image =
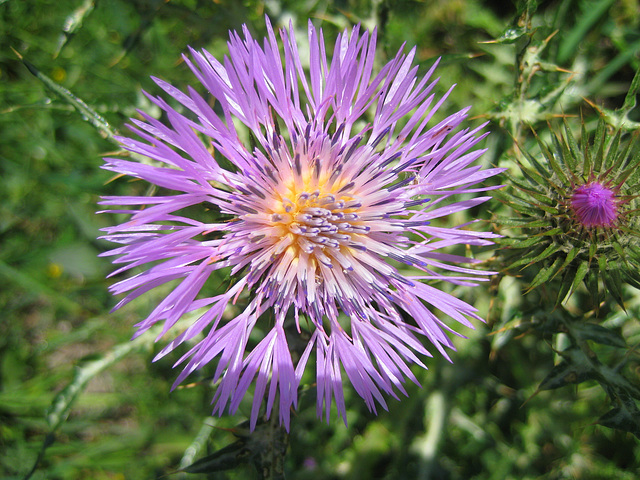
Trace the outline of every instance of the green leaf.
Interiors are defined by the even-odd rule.
[[[528,286],[528,290],[531,290],[548,281],[554,277],[561,270],[562,266],[562,258],[557,258],[550,266],[542,268],[534,278],[530,285]]]
[[[539,204],[536,205],[536,206],[547,213],[548,213],[555,216],[555,215],[559,215],[559,209],[554,207],[550,207],[545,205]]]
[[[528,34],[528,29],[524,27],[517,27],[513,28],[507,28],[498,38],[488,43],[509,44],[514,43],[524,36]]]
[[[544,228],[548,228],[551,226],[549,220],[545,219],[517,218],[498,217],[495,222],[502,227],[525,228],[535,229]]]
[[[83,119],[87,121],[97,129],[105,137],[116,143],[118,142],[113,138],[116,133],[105,119],[89,106],[82,100],[44,74],[37,68],[16,52],[20,59],[30,72],[50,89],[75,108],[81,114]]]
[[[30,478],[37,469],[44,457],[46,451],[55,441],[55,433],[66,420],[76,400],[86,387],[89,381],[105,369],[121,360],[132,352],[150,348],[155,342],[155,336],[160,330],[159,325],[134,340],[119,344],[114,347],[105,354],[98,356],[95,360],[89,361],[82,366],[77,368],[73,380],[61,391],[55,397],[46,414],[46,420],[50,430],[45,437],[36,460],[31,470],[24,479]]]
[[[554,172],[561,182],[563,182],[565,185],[570,183],[568,178],[558,162],[556,158],[557,157],[550,153],[549,160],[549,164]],[[561,156],[562,153],[562,147],[559,145],[557,137],[555,135],[551,135],[552,139],[554,143],[556,149]]]
[[[594,323],[586,322],[588,323],[576,322],[571,325],[570,330],[572,334],[581,339],[586,340],[590,340],[600,344],[623,348],[627,347],[626,342],[620,334],[610,329]]]
[[[251,462],[261,474],[261,478],[273,480],[284,479],[284,459],[288,445],[289,436],[283,426],[278,425],[274,415],[268,422],[259,422],[253,431],[249,431],[244,428],[236,429],[234,432],[240,439],[232,444],[200,459],[188,466],[179,470],[188,473],[212,473],[227,470]]]
[[[597,173],[601,172],[604,156],[604,151],[606,140],[606,127],[605,122],[601,119],[598,123],[595,134],[595,142],[593,146],[593,171]]]
[[[626,117],[630,111],[632,111],[636,106],[636,96],[640,88],[640,66],[636,71],[629,90],[626,96],[622,106],[619,111],[623,117]]]
[[[527,266],[530,264],[535,263],[537,257],[541,254],[541,249],[544,253],[543,246],[537,246],[536,249],[530,252],[527,252],[516,261],[507,267],[510,268],[514,268],[519,267],[523,265]]]
[[[618,405],[598,419],[597,423],[606,427],[631,433],[640,439],[640,413],[634,400],[628,395],[618,395]]]
[[[577,365],[569,361],[562,361],[561,363],[553,367],[551,371],[543,380],[539,385],[538,390],[550,390],[560,388],[568,385],[581,383],[588,380],[595,379],[591,368],[584,365]]]
[[[537,191],[533,189],[531,185],[527,185],[518,180],[514,178],[509,179],[511,184],[516,186],[520,191],[540,202],[553,205],[555,203],[553,198],[543,192]],[[525,199],[525,198],[521,196],[519,197]]]
[[[179,470],[188,473],[209,473],[218,472],[235,468],[246,463],[248,459],[252,456],[252,452],[247,448],[245,440],[239,440],[221,449],[196,461],[190,465]]]
[[[609,175],[612,168],[616,168],[617,170],[621,170],[622,163],[621,160],[627,149],[629,142],[625,144],[620,152],[619,151],[621,144],[621,138],[622,132],[619,128],[615,133],[614,137],[608,142],[608,147],[606,153],[603,153],[604,156],[603,161],[604,168],[608,170],[607,175]]]
[[[508,201],[509,206],[514,210],[520,213],[531,216],[535,217],[539,215],[540,211],[538,210],[530,204],[514,196],[511,196]]]
[[[620,169],[616,175],[613,181],[614,185],[621,185],[627,181],[633,174],[637,174],[640,163],[640,149],[634,148],[635,152],[633,156],[629,155],[628,151],[631,147],[631,141],[623,154],[625,157],[625,164],[628,165],[624,169]]]
[[[550,178],[541,176],[533,170],[526,167],[520,164],[520,168],[523,175],[527,180],[533,184],[542,186],[550,184]],[[547,174],[548,176],[548,171]]]
[[[57,394],[46,414],[47,424],[54,433],[66,419],[73,405],[78,397],[87,385],[89,381],[102,371],[121,360],[126,356],[135,351],[141,351],[150,348],[155,342],[155,336],[160,329],[153,329],[143,335],[131,341],[119,344],[112,348],[103,355],[76,368],[73,380],[61,391]]]
[[[563,276],[558,294],[556,298],[556,306],[560,305],[565,299],[569,293],[572,289],[572,280],[575,278],[576,270],[574,267],[569,267],[565,272]]]
[[[504,237],[500,238],[494,240],[498,243],[503,246],[510,247],[517,247],[521,244],[522,240],[522,238]]]
[[[592,170],[591,163],[591,151],[589,145],[589,136],[585,125],[583,121],[581,128],[582,148],[583,165],[582,172],[583,177],[587,177]]]
[[[563,145],[568,148],[568,153],[565,153],[564,156],[565,161],[569,168],[569,170],[573,172],[576,171],[576,167],[578,160],[581,156],[579,148],[571,130],[569,127],[568,122],[564,121],[564,129],[565,133]]]
[[[575,247],[569,251],[569,252],[565,258],[565,260],[562,266],[562,269],[566,267],[575,259],[579,252],[579,248]]]
[[[539,246],[536,250],[522,257],[517,261],[511,264],[509,268],[514,268],[518,267],[522,265],[530,265],[538,262],[552,255],[558,251],[562,246],[555,244],[551,244],[545,248],[541,253],[540,249],[544,246],[543,245]],[[541,237],[533,237],[536,238],[543,238]]]
[[[587,289],[590,293],[597,310],[600,302],[599,288],[598,281],[598,267],[591,267],[585,279],[585,282]]]
[[[528,158],[531,164],[542,178],[544,178],[548,180],[551,179],[552,175],[550,171],[537,160],[534,156],[528,155]],[[545,153],[551,155],[541,139],[537,139],[541,149],[544,155]],[[550,159],[546,158],[547,162]],[[543,186],[544,184],[542,181],[541,183]]]
[[[584,279],[590,268],[589,262],[584,262],[580,263],[576,271],[571,288],[572,291],[575,291]]]
[[[67,42],[81,27],[85,18],[91,13],[95,6],[95,0],[86,0],[73,12],[67,17],[64,23],[62,34],[60,35],[54,57],[57,57],[63,47]]]
[[[564,40],[560,44],[557,56],[557,62],[563,64],[569,60],[575,53],[586,35],[590,32],[598,21],[605,16],[608,10],[614,2],[614,0],[602,0],[595,2],[584,2],[583,5],[588,5],[584,12],[579,16],[575,25],[565,36]]]
[[[533,262],[537,262],[544,259],[549,257],[559,251],[562,247],[562,245],[553,243],[555,244],[550,245],[533,260]]]
[[[563,229],[562,229],[558,227],[547,230],[543,231],[544,232],[539,233],[539,235],[547,236],[551,236],[560,235],[564,233]]]
[[[606,270],[601,270],[601,275],[608,291],[624,311],[625,309],[622,288],[622,278],[620,274],[618,264]]]

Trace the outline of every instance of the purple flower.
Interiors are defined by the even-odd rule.
[[[207,91],[205,98],[189,86],[186,94],[160,79],[154,81],[183,107],[178,111],[161,98],[148,96],[166,115],[166,124],[143,112],[130,128],[139,139],[118,138],[126,149],[149,159],[143,162],[114,158],[106,158],[106,169],[150,182],[168,193],[150,197],[105,197],[101,203],[126,207],[113,211],[132,215],[126,223],[106,229],[106,239],[122,245],[108,252],[121,267],[114,274],[146,265],[146,271],[112,285],[113,294],[129,293],[116,307],[174,279],[180,282],[138,326],[137,336],[163,321],[162,337],[185,314],[201,308],[205,311],[158,354],[159,359],[186,341],[193,347],[177,362],[185,366],[176,383],[215,360],[214,377],[219,383],[214,398],[214,413],[234,412],[255,380],[251,425],[253,429],[265,396],[267,416],[278,399],[280,420],[288,428],[291,408],[297,406],[297,390],[310,357],[315,359],[318,416],[329,415],[333,400],[344,419],[343,374],[372,411],[386,405],[383,393],[395,397],[407,378],[417,383],[409,364],[424,366],[419,356],[430,355],[420,339],[425,338],[446,357],[445,347],[454,348],[446,332],[457,333],[432,311],[436,310],[470,328],[469,318],[480,320],[475,308],[431,285],[442,279],[458,285],[471,285],[488,274],[454,264],[474,261],[440,250],[457,245],[488,245],[494,234],[465,230],[466,225],[432,226],[430,221],[479,205],[490,197],[469,198],[468,194],[492,188],[474,186],[502,169],[483,169],[475,163],[485,150],[472,150],[485,135],[480,129],[460,129],[468,108],[426,127],[451,90],[439,99],[433,92],[437,80],[430,81],[435,65],[421,78],[413,64],[415,50],[399,53],[374,75],[375,35],[355,28],[338,36],[332,58],[326,58],[323,35],[309,23],[309,68],[304,66],[291,28],[280,30],[283,52],[268,21],[268,36],[261,46],[244,27],[244,38],[232,32],[227,57],[220,63],[205,49],[184,60]],[[223,293],[208,297],[203,288],[214,271],[229,267],[231,286]],[[220,212],[219,219],[210,223],[188,216],[195,206]],[[237,300],[243,306],[235,317],[224,314],[226,307]],[[249,338],[254,330],[264,334],[257,342]],[[304,345],[292,353],[292,343]]]
[[[610,227],[614,225],[618,217],[618,207],[614,192],[610,189],[597,182],[577,186],[571,198],[571,205],[579,222],[585,227]]]

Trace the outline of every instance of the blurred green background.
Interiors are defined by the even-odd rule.
[[[291,22],[303,39],[308,17],[323,28],[329,43],[341,29],[356,23],[379,29],[379,59],[381,64],[404,44],[417,46],[417,60],[424,72],[441,56],[439,92],[458,84],[439,116],[471,105],[472,126],[491,120],[485,163],[512,166],[513,140],[528,142],[530,125],[543,131],[554,117],[582,118],[590,125],[599,115],[584,99],[606,110],[619,107],[639,66],[640,4],[633,0],[571,0],[554,2],[361,0],[309,1],[161,0],[0,0],[0,377],[0,478],[25,478],[42,452],[34,479],[132,479],[163,478],[194,459],[235,441],[229,430],[246,418],[247,408],[234,417],[210,418],[212,386],[199,381],[169,393],[177,372],[171,368],[178,355],[151,363],[157,348],[151,338],[128,344],[135,323],[144,318],[163,292],[155,292],[114,313],[108,313],[117,301],[108,293],[110,260],[96,256],[110,247],[99,239],[99,229],[118,221],[111,215],[95,215],[99,195],[127,194],[140,187],[100,169],[103,157],[119,150],[59,88],[57,93],[31,73],[19,57],[99,114],[113,131],[126,133],[125,122],[140,109],[155,112],[140,90],[159,94],[150,74],[183,88],[195,81],[180,57],[187,47],[207,48],[220,59],[225,53],[228,31],[246,24],[256,36],[265,34],[264,15],[280,27]],[[293,425],[286,471],[290,479],[431,479],[638,478],[639,442],[630,434],[595,425],[597,418],[608,410],[605,394],[594,382],[531,395],[556,362],[550,339],[531,335],[498,337],[490,333],[519,318],[538,300],[535,292],[524,297],[518,279],[505,279],[503,283],[453,291],[478,306],[487,322],[458,342],[453,365],[438,357],[428,360],[429,372],[415,370],[424,388],[408,385],[409,398],[389,401],[389,412],[368,413],[361,399],[346,387],[349,428],[333,418],[329,425],[316,419],[313,394],[304,396]],[[626,312],[614,311],[626,339],[640,340],[637,315],[640,302],[634,296]],[[256,478],[251,466],[241,470],[192,478]],[[469,213],[488,220],[500,207],[495,201]]]

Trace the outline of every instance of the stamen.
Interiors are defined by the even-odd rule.
[[[293,210],[295,206],[293,202],[287,198],[283,198],[282,201],[283,208],[284,208],[287,213],[289,213]]]
[[[302,203],[306,203],[309,198],[310,194],[306,192],[303,192],[298,195],[297,202],[298,204]]]
[[[326,205],[326,204],[335,202],[335,196],[330,194],[325,194],[320,200],[320,205]]]

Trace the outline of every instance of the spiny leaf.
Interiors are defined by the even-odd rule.
[[[567,122],[565,120],[564,125],[564,129],[565,133],[563,145],[569,149],[569,153],[564,155],[565,162],[568,166],[570,171],[576,171],[576,162],[581,156],[579,148],[571,130]]]
[[[551,266],[541,268],[537,275],[534,278],[527,290],[529,291],[548,281],[554,277],[561,270],[562,266],[562,258],[557,258]]]
[[[508,201],[509,206],[518,212],[531,216],[537,216],[540,212],[533,207],[532,208],[531,204],[519,199],[516,197],[512,196]]]
[[[546,250],[543,246],[539,246],[532,251],[527,253],[522,256],[516,261],[509,265],[509,268],[516,268],[525,265],[525,266],[535,262],[537,257]]]
[[[560,289],[556,298],[556,306],[560,305],[564,300],[572,289],[572,281],[575,277],[576,273],[576,269],[572,267],[569,267],[564,274],[560,285]]]
[[[547,230],[546,230],[540,233],[539,235],[545,236],[549,236],[560,235],[564,233],[564,232],[561,228],[557,227]]]
[[[547,258],[551,256],[558,251],[561,247],[561,245],[556,244],[552,244],[540,251],[543,246],[540,246],[535,250],[527,255],[525,255],[515,262],[511,264],[509,268],[514,268],[518,267],[522,265],[527,265],[535,263]]]
[[[600,267],[602,277],[608,291],[624,311],[625,309],[622,288],[622,279],[619,270],[619,265],[616,264],[612,266],[604,265],[607,267],[605,271]]]
[[[196,461],[190,465],[179,470],[188,473],[209,473],[218,472],[238,467],[240,465],[247,463],[247,460],[252,456],[252,452],[248,449],[244,440],[239,440],[219,450]]]
[[[582,172],[585,177],[592,171],[591,166],[591,152],[589,146],[589,142],[585,140],[589,138],[584,121],[581,128],[581,138],[583,139],[582,144],[582,155],[584,160]]]
[[[627,262],[626,255],[620,244],[617,240],[612,241],[612,245],[614,249],[619,256],[625,263]]]
[[[516,246],[516,247],[520,244],[522,240],[521,238],[507,237],[501,237],[503,238],[499,238],[495,239],[496,243],[497,243],[503,246]]]
[[[550,183],[553,185],[550,181],[550,177],[544,177],[540,175],[533,170],[522,165],[519,165],[522,173],[525,178],[534,185],[546,185]]]
[[[622,106],[619,110],[620,114],[625,118],[631,110],[632,111],[636,106],[636,96],[640,89],[640,66],[636,71],[629,90],[626,96]]]
[[[619,173],[614,177],[613,182],[615,185],[619,185],[625,182],[632,177],[633,173],[637,174],[638,167],[640,166],[640,149],[638,149],[634,155],[629,155],[627,151],[625,157],[626,161],[624,162],[629,165],[625,169],[620,169]]]
[[[640,439],[640,412],[632,398],[626,395],[618,395],[618,405],[598,419],[597,423],[606,427],[631,433]]]
[[[589,263],[585,262],[581,262],[578,267],[574,278],[571,286],[571,290],[575,291],[584,279],[590,268]]]
[[[595,142],[593,146],[594,159],[593,157],[594,164],[593,166],[594,172],[600,172],[602,165],[604,157],[604,150],[606,141],[606,129],[605,124],[601,119],[598,123],[595,134]]]
[[[542,178],[547,179],[551,178],[551,175],[548,169],[545,168],[538,160],[535,156],[526,151],[522,151],[527,159],[531,165]],[[543,142],[536,136],[537,141],[543,155],[546,153],[550,155]]]
[[[236,435],[240,437],[238,441],[200,459],[188,466],[180,470],[187,473],[212,473],[230,469],[246,463],[251,462],[261,474],[261,478],[268,478],[272,480],[284,479],[284,458],[288,444],[288,435],[284,427],[276,424],[273,416],[270,421],[257,423],[255,430],[249,434]],[[268,477],[263,474],[269,472]]]
[[[543,228],[551,226],[549,220],[545,219],[539,219],[539,220],[527,218],[512,218],[502,217],[498,216],[496,222],[502,227],[525,228]]]
[[[518,199],[528,205],[534,204],[533,203],[530,192],[534,191],[530,187],[520,183],[516,180],[509,180],[510,184],[515,187],[506,194],[510,197],[514,199]],[[536,191],[539,195],[544,192]]]
[[[560,388],[568,385],[581,383],[585,381],[593,379],[593,374],[592,369],[579,365],[576,365],[567,361],[562,361],[561,363],[555,366],[539,385],[538,390],[550,390]]]
[[[553,154],[550,154],[549,160],[549,164],[556,175],[564,184],[568,184],[569,182],[568,178],[558,162],[556,158]],[[561,155],[562,150],[561,146],[557,143],[558,141],[556,137],[552,134],[552,139],[557,150]]]
[[[562,266],[562,269],[566,267],[575,259],[579,252],[579,248],[573,247],[569,252],[565,258],[565,260]]]
[[[539,253],[541,247],[526,255],[518,257],[518,260],[508,265],[506,269],[514,269],[520,267],[526,268],[532,263],[535,257],[536,253]]]
[[[615,133],[614,137],[609,141],[608,146],[606,153],[602,152],[604,157],[602,160],[605,169],[617,168],[619,170],[621,165],[620,164],[621,160],[625,160],[621,156],[624,155],[625,151],[628,147],[630,142],[625,142],[621,152],[618,151],[621,145],[621,140],[622,132],[619,128]],[[597,169],[599,172],[600,168]]]
[[[586,276],[585,281],[586,286],[592,297],[593,302],[597,309],[600,302],[599,288],[598,283],[598,266],[593,266],[589,270]]]
[[[547,213],[551,214],[552,215],[558,215],[559,213],[559,209],[554,207],[550,207],[545,205],[537,204],[536,206]]]
[[[524,36],[528,34],[528,29],[524,27],[517,27],[515,28],[508,28],[497,38],[489,42],[484,42],[486,43],[509,44],[514,43],[520,39]]]
[[[555,205],[555,201],[552,197],[547,194],[535,191],[527,188],[523,185],[519,183],[513,182],[519,189],[521,194],[520,193],[519,197],[528,200],[533,200],[537,201],[536,206],[543,204],[547,205],[547,207],[552,207]]]
[[[623,348],[627,347],[626,343],[621,335],[610,329],[594,323],[574,322],[570,328],[571,333],[577,337],[584,340],[590,340],[600,344]]]
[[[621,272],[621,276],[626,283],[635,288],[640,290],[640,282],[639,271],[631,269],[626,269]]]

